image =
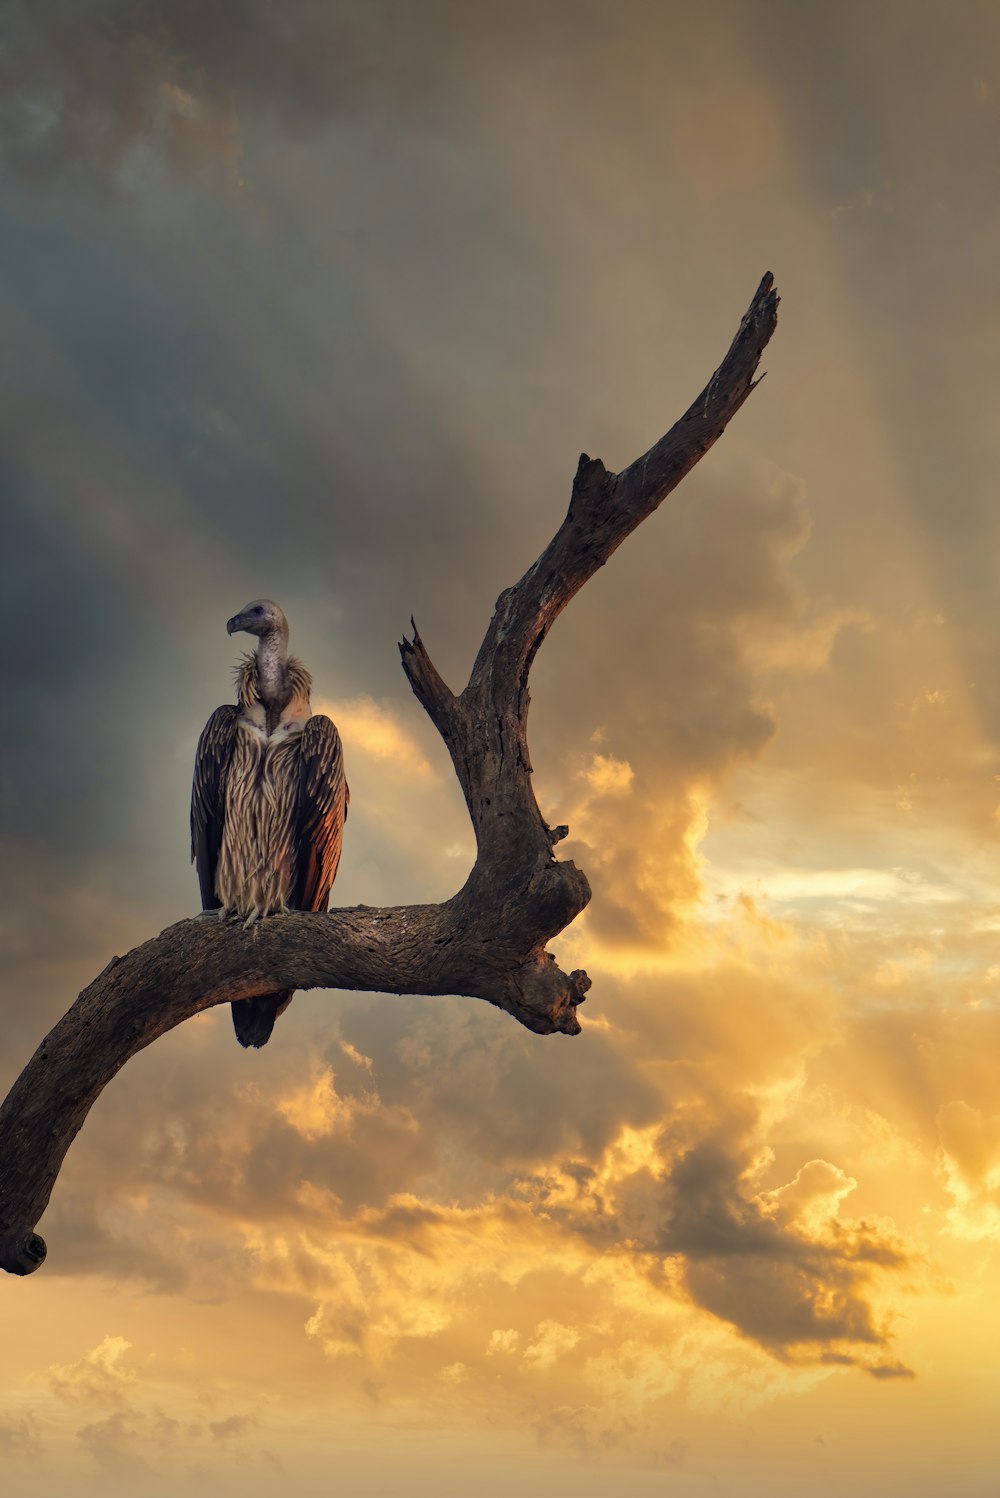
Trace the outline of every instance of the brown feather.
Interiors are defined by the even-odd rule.
[[[301,777],[297,839],[298,852],[297,909],[325,910],[340,861],[349,797],[340,736],[333,722],[327,716],[317,715],[308,720],[300,737]]]
[[[238,708],[226,704],[215,711],[203,731],[197,748],[191,800],[191,856],[196,865],[204,910],[215,909],[221,904],[216,891],[215,878],[224,825],[228,768],[237,734]]]

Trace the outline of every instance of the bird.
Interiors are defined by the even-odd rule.
[[[191,807],[191,854],[200,883],[203,919],[242,917],[248,929],[259,919],[281,911],[326,911],[340,859],[349,798],[340,734],[330,717],[310,712],[311,677],[299,659],[288,654],[289,625],[283,610],[270,599],[255,599],[227,621],[227,634],[246,632],[258,639],[257,649],[243,657],[236,669],[236,703],[217,707],[201,734],[195,757]],[[294,990],[289,989],[231,1002],[235,1035],[242,1046],[260,1048],[268,1042],[276,1019],[289,1006]]]

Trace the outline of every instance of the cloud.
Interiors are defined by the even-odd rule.
[[[681,1285],[695,1303],[732,1324],[766,1348],[793,1359],[823,1359],[831,1347],[865,1367],[870,1361],[862,1348],[886,1346],[889,1332],[877,1322],[867,1296],[873,1269],[899,1270],[908,1266],[908,1253],[899,1238],[885,1227],[862,1221],[843,1223],[836,1213],[840,1202],[857,1184],[823,1160],[810,1162],[785,1186],[763,1193],[753,1188],[769,1157],[755,1154],[745,1119],[692,1139],[689,1126],[680,1119],[661,1128],[623,1135],[595,1166],[575,1161],[523,1184],[537,1207],[594,1241],[656,1258],[646,1264],[653,1283],[661,1283],[663,1258],[677,1258]]]
[[[915,1377],[914,1371],[902,1364],[894,1362],[869,1365],[865,1371],[878,1380],[888,1380],[899,1379],[908,1380]]]
[[[20,1457],[44,1454],[50,1474],[66,1462],[79,1474],[79,1451],[68,1450],[65,1440],[68,1430],[65,1412],[53,1407],[54,1403],[87,1409],[91,1417],[76,1428],[72,1438],[102,1473],[109,1474],[145,1492],[147,1480],[165,1469],[188,1473],[203,1468],[205,1456],[215,1447],[225,1448],[231,1462],[255,1461],[274,1466],[275,1460],[268,1452],[247,1447],[247,1438],[262,1426],[267,1395],[256,1391],[251,1408],[232,1410],[231,1384],[216,1384],[201,1373],[196,1383],[191,1383],[192,1351],[173,1347],[164,1360],[146,1351],[139,1360],[132,1343],[122,1337],[108,1336],[74,1363],[50,1365],[40,1376],[32,1374],[27,1387],[44,1384],[54,1399],[33,1399],[33,1408],[20,1421],[0,1425],[0,1456]]]
[[[240,186],[244,146],[241,115],[258,112],[273,116],[291,131],[314,129],[364,92],[370,47],[380,32],[377,16],[362,27],[349,15],[306,2],[281,17],[266,3],[241,4],[223,0],[208,9],[186,4],[165,7],[119,0],[90,0],[81,6],[61,0],[44,0],[39,4],[16,4],[7,9],[3,72],[4,159],[15,175],[35,181],[137,186],[155,165],[184,173],[212,171],[220,181]]]
[[[217,1446],[227,1452],[227,1462],[241,1466],[248,1462],[280,1469],[280,1465],[269,1452],[245,1448],[244,1439],[262,1424],[258,1414],[237,1413],[212,1421],[196,1418],[177,1419],[154,1403],[146,1402],[81,1426],[75,1434],[99,1470],[146,1490],[146,1479],[161,1481],[164,1467],[189,1475],[192,1468],[203,1476],[206,1446]]]
[[[942,1105],[937,1113],[941,1158],[947,1188],[954,1201],[948,1212],[948,1227],[957,1236],[973,1240],[1000,1236],[1000,1116],[989,1116],[960,1099]]]
[[[617,796],[627,794],[634,780],[634,771],[627,761],[615,759],[613,756],[597,754],[593,758],[589,766],[580,771],[579,775],[587,784],[591,796],[596,798],[605,795]]]
[[[227,1441],[235,1437],[244,1435],[259,1424],[259,1419],[253,1416],[245,1415],[233,1415],[219,1421],[209,1422],[208,1429],[213,1439],[217,1441]]]
[[[543,711],[543,736],[552,710],[599,747],[579,764],[549,819],[569,822],[567,853],[587,870],[596,893],[585,922],[597,950],[636,958],[670,951],[689,922],[703,891],[701,843],[708,828],[709,811],[736,769],[762,755],[779,727],[771,694],[783,677],[825,673],[835,643],[845,629],[862,621],[860,613],[813,604],[791,568],[808,541],[811,523],[800,482],[774,468],[728,461],[721,476],[694,478],[691,489],[670,502],[670,533],[661,547],[648,546],[602,584],[608,595],[599,613],[587,599],[574,618],[578,646],[560,664],[566,678],[554,686],[554,701]],[[539,672],[546,693],[553,688],[543,657]],[[599,697],[585,687],[597,669],[601,683]]]
[[[760,1195],[761,1205],[782,1225],[797,1225],[807,1231],[811,1228],[820,1230],[835,1218],[840,1204],[857,1186],[857,1181],[835,1166],[824,1160],[812,1160],[801,1167],[792,1182]]]
[[[296,1246],[266,1241],[262,1236],[255,1249],[262,1280],[279,1285],[290,1271],[290,1286],[296,1286],[299,1272],[304,1267],[307,1281],[323,1286],[318,1306],[306,1324],[307,1335],[315,1338],[329,1358],[358,1357],[378,1369],[390,1358],[401,1340],[434,1338],[448,1326],[455,1311],[439,1293],[440,1276],[432,1258],[374,1242],[369,1246],[324,1247],[318,1240],[302,1237]],[[401,1226],[400,1217],[417,1222],[422,1209],[403,1200],[393,1226]],[[369,1225],[377,1231],[380,1223],[377,1217]],[[429,1208],[426,1215],[432,1219],[436,1214]]]
[[[580,1330],[546,1319],[537,1326],[535,1338],[524,1348],[522,1359],[524,1363],[538,1369],[549,1369],[564,1356],[575,1348],[581,1339]]]
[[[118,1411],[104,1419],[90,1423],[79,1428],[77,1436],[98,1467],[117,1478],[133,1481],[143,1478],[149,1471],[149,1464],[141,1450],[144,1445],[143,1434],[139,1424],[123,1411]]]
[[[380,1100],[374,1088],[342,1097],[336,1090],[334,1074],[330,1067],[320,1067],[311,1081],[276,1099],[275,1106],[277,1113],[309,1143],[349,1131],[356,1116],[360,1113],[374,1114],[380,1110]],[[370,1078],[371,1072],[371,1059],[360,1055],[353,1047],[341,1043],[341,1052]]]
[[[491,1332],[486,1349],[486,1356],[509,1355],[515,1351],[519,1340],[519,1333],[513,1328],[495,1329]]]
[[[5,1418],[0,1421],[0,1454],[10,1458],[19,1458],[36,1462],[42,1454],[43,1447],[37,1419],[32,1414],[15,1418]]]
[[[52,1365],[47,1372],[47,1380],[51,1389],[59,1398],[71,1403],[94,1403],[124,1407],[128,1405],[136,1387],[137,1375],[127,1364],[126,1358],[132,1344],[123,1337],[109,1335],[76,1363],[67,1365]]]
[[[317,700],[313,710],[326,713],[334,719],[345,741],[350,743],[353,749],[389,765],[408,776],[422,780],[436,778],[435,773],[413,737],[405,730],[390,707],[366,695],[352,699],[327,703]]]

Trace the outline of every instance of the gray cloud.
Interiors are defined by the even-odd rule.
[[[215,168],[222,180],[238,181],[242,149],[241,118],[248,111],[272,116],[285,131],[309,130],[367,96],[377,105],[390,97],[384,68],[377,66],[393,36],[384,5],[371,4],[363,20],[351,6],[303,0],[288,8],[226,0],[208,7],[182,0],[84,0],[44,0],[38,5],[15,2],[6,8],[4,23],[3,118],[6,163],[17,175],[50,184],[65,181],[104,186],[117,177],[120,186],[146,171],[151,158],[185,172]]]
[[[889,1377],[888,1369],[908,1373],[897,1363],[874,1363],[866,1349],[883,1350],[890,1334],[875,1316],[868,1294],[872,1270],[898,1271],[909,1267],[909,1254],[900,1239],[865,1221],[842,1225],[830,1212],[817,1227],[772,1211],[766,1197],[753,1189],[754,1158],[746,1137],[749,1119],[734,1117],[718,1125],[693,1130],[680,1119],[665,1124],[654,1159],[607,1182],[602,1172],[583,1161],[563,1168],[579,1189],[575,1202],[564,1208],[561,1186],[551,1196],[543,1178],[539,1185],[538,1206],[587,1237],[609,1245],[627,1243],[639,1254],[655,1256],[648,1269],[654,1285],[660,1282],[663,1258],[680,1258],[683,1287],[697,1305],[734,1325],[742,1334],[780,1356],[796,1360],[827,1361],[831,1355]],[[824,1164],[824,1173],[835,1178],[840,1174]]]

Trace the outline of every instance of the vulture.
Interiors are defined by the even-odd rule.
[[[290,910],[325,911],[340,859],[349,796],[339,732],[329,717],[310,713],[311,676],[298,659],[288,655],[289,624],[280,606],[263,598],[250,603],[226,623],[229,636],[242,631],[258,637],[258,649],[244,657],[236,670],[237,703],[216,708],[201,735],[196,752],[191,807],[192,858],[199,878],[203,912],[217,911],[219,920],[238,914],[248,927],[261,917]],[[236,1039],[245,1047],[261,1047],[269,1040],[275,1021],[291,1001],[293,989],[231,1002]]]

